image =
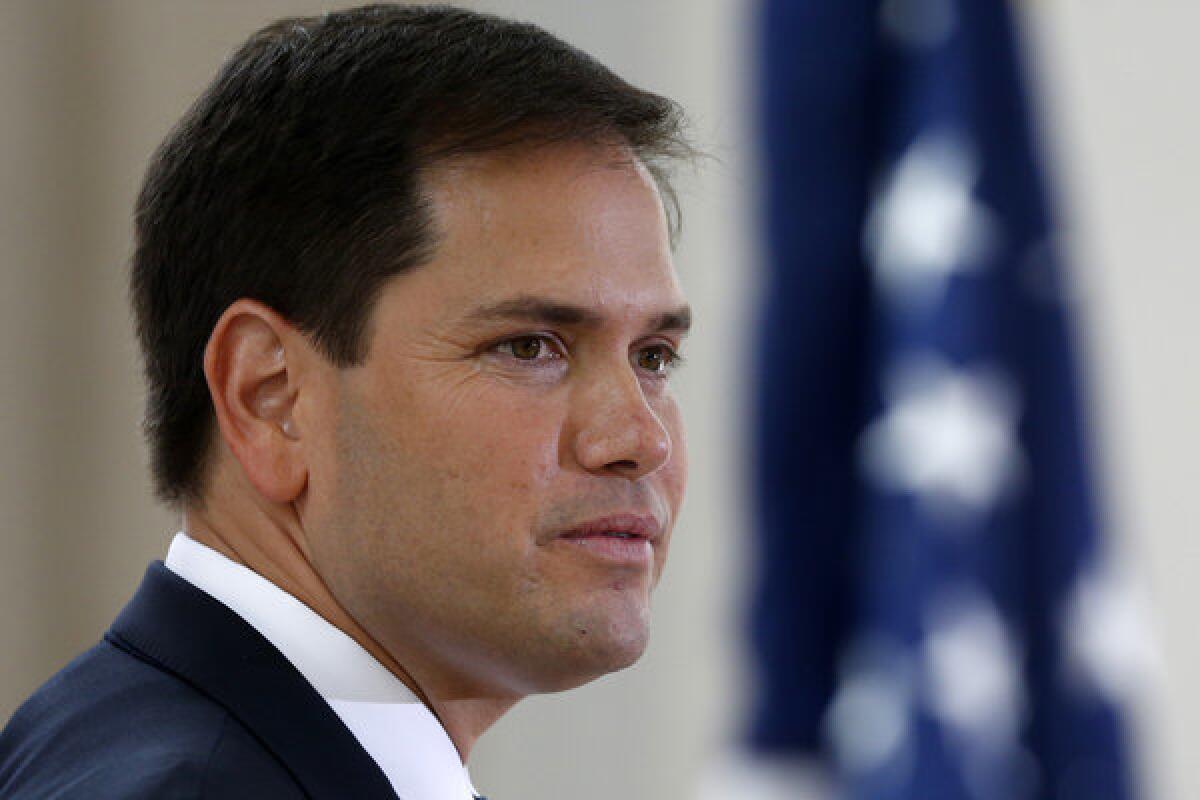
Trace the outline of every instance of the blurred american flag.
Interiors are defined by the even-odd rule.
[[[1144,666],[1146,636],[1101,534],[1059,239],[1024,82],[1011,10],[1003,0],[766,0],[761,10],[761,108],[769,265],[761,317],[753,494],[759,549],[750,622],[756,692],[745,746],[759,768],[728,772],[708,790],[721,800],[818,796],[870,799],[1123,800],[1137,796],[1129,735],[1130,700]]]

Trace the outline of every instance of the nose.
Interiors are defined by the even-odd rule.
[[[623,375],[599,377],[585,387],[579,387],[580,394],[574,408],[576,432],[573,441],[575,459],[585,469],[596,474],[615,475],[633,481],[653,473],[669,461],[672,447],[670,433],[649,403],[636,375],[626,367]]]

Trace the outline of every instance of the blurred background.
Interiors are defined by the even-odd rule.
[[[1191,46],[1200,6],[1184,1],[1044,0],[1013,5],[1029,99],[1022,95],[1000,3],[902,0],[757,3],[728,0],[500,0],[463,5],[535,21],[596,56],[632,82],[675,98],[692,114],[696,142],[714,158],[680,177],[686,227],[676,260],[699,322],[678,385],[688,423],[693,477],[656,607],[652,647],[637,667],[568,694],[525,700],[484,738],[471,759],[474,782],[495,799],[704,797],[725,800],[823,797],[837,784],[853,797],[1200,797],[1200,773],[1188,768],[1190,732],[1200,728],[1200,638],[1190,634],[1200,597],[1200,498],[1190,457],[1200,444],[1199,273],[1193,263],[1200,153],[1200,52]],[[327,9],[312,1],[7,0],[0,2],[0,618],[0,719],[69,658],[95,641],[130,595],[149,560],[162,557],[178,521],[151,501],[139,428],[142,388],[125,295],[133,199],[149,154],[238,43],[268,20]],[[823,419],[808,403],[822,401],[840,414],[827,429],[791,430],[786,421]],[[985,499],[1003,509],[979,524],[998,548],[966,530]],[[945,347],[940,361],[892,352],[911,342]],[[1021,309],[1008,276],[1053,311]],[[767,299],[797,296],[797,326]],[[1024,254],[1004,245],[1003,231],[1019,231]],[[1059,680],[1081,658],[1086,676]],[[839,526],[804,527],[824,513]],[[931,451],[924,467],[901,456]]]

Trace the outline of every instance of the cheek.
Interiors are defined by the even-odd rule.
[[[454,574],[467,574],[480,585],[498,589],[497,584],[511,579],[514,566],[530,558],[535,547],[532,532],[540,509],[552,495],[560,475],[557,458],[562,416],[553,401],[516,392],[510,387],[464,385],[437,397],[429,395],[405,409],[401,420],[391,419],[395,428],[394,451],[409,485],[398,487],[396,510],[410,526],[436,519],[438,535],[430,538],[441,543],[442,552],[427,554],[436,559],[463,559],[473,566],[455,568]]]
[[[671,458],[663,467],[661,477],[665,492],[674,512],[678,510],[685,492],[688,473],[688,453],[685,428],[677,402],[671,397],[667,397],[660,409],[660,418],[669,435],[671,443]]]
[[[496,501],[504,501],[519,505],[529,493],[538,493],[552,483],[558,471],[562,412],[552,403],[513,397],[497,391],[484,402],[473,403],[459,402],[438,412],[423,448],[429,461],[440,464],[443,472],[459,481],[465,494],[491,493]]]
[[[487,483],[489,474],[529,476],[545,470],[544,463],[554,463],[563,410],[555,394],[525,386],[515,386],[461,364],[425,365],[408,362],[398,364],[386,373],[385,384],[372,393],[372,400],[388,399],[374,408],[376,420],[399,448],[425,464],[436,468],[450,479],[468,484]],[[523,463],[526,469],[514,470]]]

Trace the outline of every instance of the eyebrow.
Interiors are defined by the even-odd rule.
[[[528,295],[524,295],[475,309],[466,315],[468,321],[488,321],[504,319],[519,320],[566,326],[597,327],[604,321],[603,315],[589,308]],[[689,306],[683,306],[659,313],[650,318],[647,328],[652,333],[671,331],[685,334],[690,330],[692,314]]]

